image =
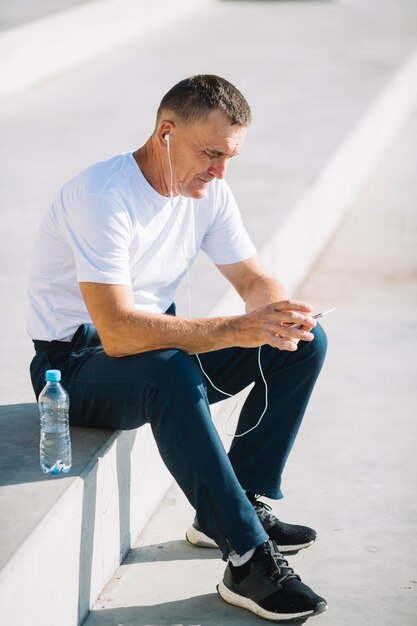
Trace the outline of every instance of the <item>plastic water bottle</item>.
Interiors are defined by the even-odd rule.
[[[39,396],[38,403],[40,414],[41,432],[40,437],[40,464],[44,473],[58,474],[62,472],[67,473],[70,469],[72,462],[68,415],[69,409],[69,397],[60,383],[61,377],[61,370],[47,370],[45,374],[46,385]]]

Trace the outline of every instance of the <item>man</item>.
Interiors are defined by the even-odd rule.
[[[234,198],[224,180],[228,161],[240,152],[251,117],[250,108],[240,92],[223,78],[201,74],[179,82],[162,98],[153,134],[140,149],[91,166],[62,187],[42,223],[35,245],[29,289],[30,303],[28,329],[37,350],[30,370],[36,396],[42,388],[44,371],[50,367],[62,369],[64,384],[71,398],[70,420],[73,425],[131,430],[149,421],[163,460],[197,512],[195,520],[186,535],[193,545],[218,545],[228,563],[218,590],[223,599],[273,621],[306,617],[325,611],[326,601],[304,585],[278,551],[296,551],[313,543],[317,534],[310,528],[285,524],[273,516],[257,495],[281,499],[281,475],[324,358],[326,345],[324,333],[313,318],[310,305],[290,300],[282,285],[265,271],[243,226]],[[246,314],[206,319],[188,319],[175,317],[175,289],[202,248],[245,301]],[[232,395],[255,382],[240,414],[236,435],[227,456],[210,417],[209,404],[223,399],[220,389]],[[267,407],[263,375],[267,385]]]

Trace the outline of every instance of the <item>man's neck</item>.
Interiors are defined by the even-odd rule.
[[[151,136],[144,145],[134,152],[133,156],[142,173],[148,182],[160,195],[167,196],[169,195],[169,187],[167,182],[169,179],[169,173],[167,163],[164,168],[162,156],[164,157],[156,145],[153,136]]]

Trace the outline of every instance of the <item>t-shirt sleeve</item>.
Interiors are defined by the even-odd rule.
[[[235,199],[230,189],[225,181],[219,181],[215,203],[216,207],[214,218],[205,235],[204,235],[201,247],[215,264],[232,264],[246,259],[252,256],[256,253],[256,249],[247,232],[242,222],[241,216]]]
[[[84,194],[73,202],[67,209],[65,223],[66,237],[74,256],[77,280],[81,282],[94,282],[112,284],[131,285],[131,280],[129,264],[129,248],[132,230],[129,215],[111,198],[96,194]]]

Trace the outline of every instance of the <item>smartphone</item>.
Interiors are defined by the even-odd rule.
[[[315,320],[316,319],[320,318],[335,310],[335,307],[330,309],[316,314],[312,316]],[[298,324],[291,324],[290,326],[297,328],[301,328],[302,327]]]
[[[313,316],[314,319],[317,319],[322,317],[335,310],[335,306],[334,308],[332,308],[323,312],[318,313],[314,315]]]

